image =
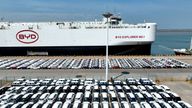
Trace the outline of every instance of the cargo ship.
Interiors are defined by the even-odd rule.
[[[78,21],[71,21],[49,22],[0,22],[0,55],[30,55],[35,54],[58,55],[105,55],[106,44],[108,43],[109,49],[109,55],[150,55],[151,51],[151,44],[155,41],[156,27],[156,23],[149,23],[143,22],[145,23],[132,24],[124,23],[121,17],[110,14],[109,18],[104,16],[102,20],[98,21],[97,20],[93,21],[82,22]]]
[[[191,36],[190,48],[186,48],[178,49],[173,49],[173,51],[174,51],[176,55],[192,55],[192,38]]]

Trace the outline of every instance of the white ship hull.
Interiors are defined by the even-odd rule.
[[[57,52],[64,52],[69,51],[69,54],[78,54],[79,51],[88,51],[87,49],[98,49],[100,55],[104,53],[105,47],[107,40],[106,36],[107,36],[107,24],[87,25],[78,25],[79,23],[73,25],[67,26],[72,23],[65,23],[66,25],[59,24],[55,22],[35,23],[7,23],[3,22],[5,23],[0,23],[1,27],[0,32],[0,51],[6,51],[10,53],[9,49],[10,50],[18,50],[22,53],[22,49],[26,54],[26,51],[43,51],[54,52],[54,50],[60,50]],[[109,49],[109,54],[124,54],[123,52],[130,52],[129,49],[139,46],[142,47],[147,46],[146,50],[150,50],[150,44],[155,41],[156,23],[144,23],[140,25],[109,25],[109,36],[108,40],[111,51],[115,49],[111,48],[121,48],[126,51],[117,52],[111,53]],[[151,51],[146,51],[148,55]],[[99,49],[102,50],[103,51],[99,51]],[[141,48],[144,49],[146,48]],[[129,53],[124,53],[127,54]]]

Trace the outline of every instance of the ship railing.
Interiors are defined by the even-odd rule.
[[[88,29],[105,29],[107,27],[95,26],[89,26],[84,28]]]
[[[58,24],[59,28],[62,29],[78,29],[82,28],[89,29],[105,29],[108,27],[105,25],[68,25]],[[121,24],[117,25],[109,25],[109,28],[147,28],[147,26],[145,25],[136,25],[124,24]]]
[[[109,28],[148,28],[145,26],[109,26]],[[84,28],[89,29],[106,29],[106,26],[100,27],[102,26],[88,26]]]

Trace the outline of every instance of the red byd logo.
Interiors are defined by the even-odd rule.
[[[21,30],[23,31],[19,31],[16,35],[16,38],[19,42],[27,44],[30,44],[35,42],[39,39],[39,35],[34,31],[30,30]]]

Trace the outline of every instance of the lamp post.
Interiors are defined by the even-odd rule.
[[[107,30],[106,43],[106,61],[105,66],[106,64],[105,68],[106,67],[105,71],[106,75],[105,78],[107,82],[108,80],[108,48],[109,42],[108,44],[109,32],[109,20],[108,22],[109,18],[110,17],[114,14],[112,14],[108,12],[106,13],[103,14],[103,15],[106,19],[107,17]]]

